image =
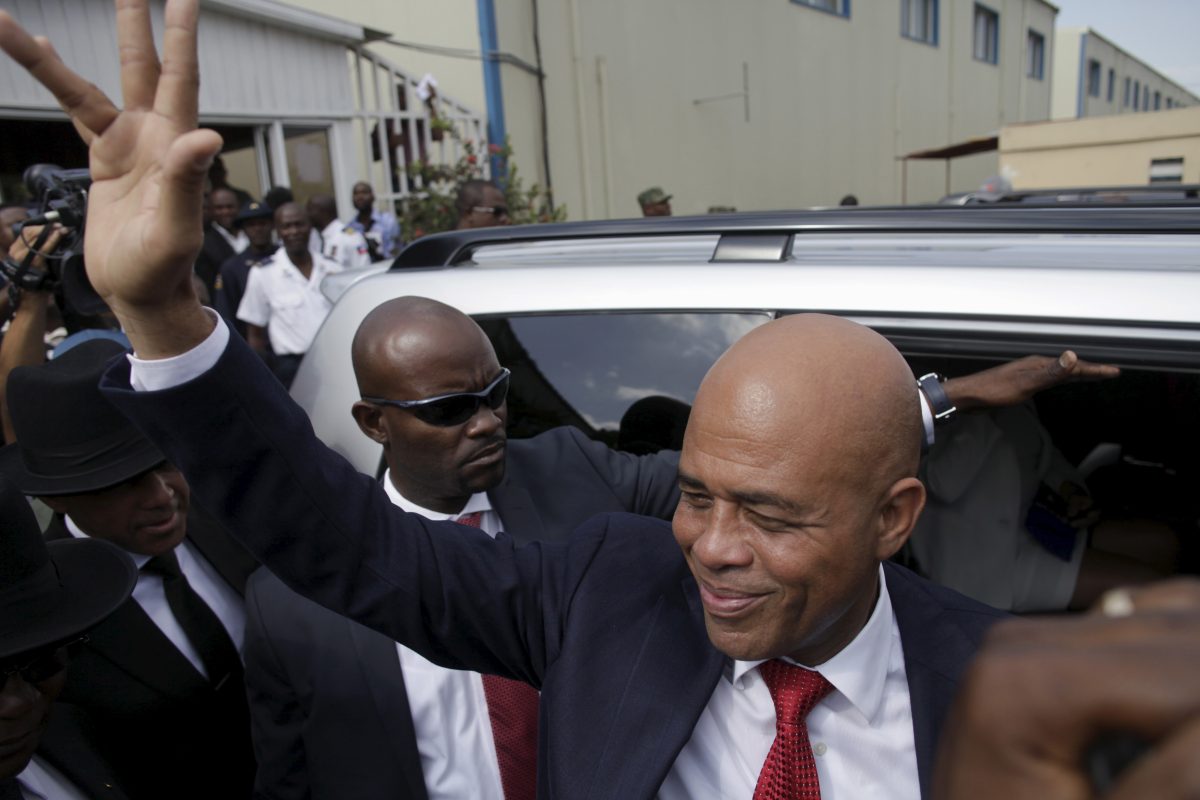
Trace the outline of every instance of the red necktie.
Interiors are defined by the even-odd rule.
[[[777,712],[776,737],[761,770],[752,800],[820,800],[820,787],[818,774],[808,735],[806,717],[815,705],[833,690],[833,686],[819,673],[775,659],[760,664],[759,670],[771,693]]]
[[[534,800],[536,794],[538,691],[525,683],[494,675],[481,675],[496,749],[502,786],[505,800]],[[481,526],[481,512],[471,512],[454,520],[459,524],[477,528]]]

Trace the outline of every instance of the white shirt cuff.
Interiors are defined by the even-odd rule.
[[[215,327],[206,339],[194,348],[181,354],[167,358],[149,360],[141,359],[132,354],[127,356],[131,365],[130,382],[134,391],[158,391],[181,385],[205,373],[216,364],[229,342],[229,328],[221,317],[209,307],[204,309],[215,321]]]
[[[918,388],[922,418],[925,434],[926,448],[931,447],[935,441],[935,429],[934,416],[930,407],[929,402],[924,393]]]

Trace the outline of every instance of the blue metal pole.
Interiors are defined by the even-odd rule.
[[[481,43],[483,75],[488,118],[488,133],[489,143],[504,146],[507,136],[505,121],[500,65],[495,56],[499,51],[495,10],[493,0],[477,0],[477,10]],[[499,156],[490,156],[491,177],[499,183],[503,183],[507,173],[505,159]]]

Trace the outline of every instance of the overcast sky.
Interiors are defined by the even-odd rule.
[[[1196,94],[1200,95],[1200,49],[1197,45],[1197,37],[1200,33],[1200,0],[1049,0],[1061,10],[1056,21],[1056,28],[1087,26]]]

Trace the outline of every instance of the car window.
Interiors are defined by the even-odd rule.
[[[614,447],[641,452],[654,450],[661,446],[678,446],[686,416],[702,377],[717,359],[738,337],[772,318],[768,312],[744,313],[608,313],[482,318],[478,320],[491,339],[502,364],[514,372],[509,401],[509,435],[524,438],[558,425],[571,424]],[[648,441],[645,431],[659,431]]]

